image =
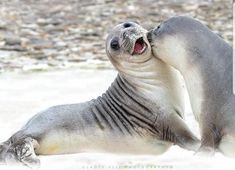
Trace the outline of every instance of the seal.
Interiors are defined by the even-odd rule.
[[[232,57],[232,47],[226,43],[223,39],[208,29],[207,27],[196,20],[185,16],[178,16],[167,20],[154,29],[149,32],[148,38],[151,43],[152,49],[154,56],[160,59],[166,63],[172,66],[180,71],[184,78],[189,95],[192,107],[196,120],[198,120],[201,133],[201,146],[199,151],[211,154],[213,155],[217,149],[226,155],[235,157],[235,98],[233,94],[232,77],[233,62]]]
[[[119,72],[115,80],[107,91],[101,96],[96,99],[83,103],[54,106],[37,114],[33,117],[17,132],[10,137],[7,141],[2,143],[0,147],[0,158],[7,163],[22,163],[28,166],[39,165],[39,160],[36,155],[44,155],[63,154],[83,152],[103,152],[124,153],[147,154],[160,154],[166,151],[173,143],[187,149],[194,150],[199,146],[199,141],[188,128],[183,119],[183,106],[181,94],[181,86],[175,70],[152,56],[150,45],[147,40],[147,31],[140,26],[132,22],[128,22],[116,25],[107,38],[106,43],[106,51],[110,60]]]

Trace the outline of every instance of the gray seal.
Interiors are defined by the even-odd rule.
[[[37,114],[33,117],[17,132],[10,137],[7,141],[2,143],[0,147],[0,156],[3,161],[11,163],[22,163],[28,166],[39,165],[39,160],[36,155],[44,155],[63,154],[83,152],[103,152],[122,153],[145,154],[160,154],[166,151],[173,143],[187,149],[194,150],[199,146],[199,141],[191,132],[183,120],[183,106],[181,92],[181,85],[177,78],[176,71],[159,60],[153,57],[151,53],[151,49],[146,36],[147,30],[132,22],[128,22],[116,26],[109,35],[106,42],[106,51],[110,60],[119,72],[115,80],[104,94],[96,99],[83,103],[54,106]]]
[[[201,146],[199,151],[213,155],[216,150],[218,150],[225,154],[225,155],[235,157],[235,98],[233,92],[233,68],[232,47],[226,43],[223,39],[211,31],[204,25],[198,21],[188,17],[180,16],[168,19],[156,28],[149,32],[148,37],[152,47],[153,55],[161,59],[161,60],[179,70],[183,76],[186,84],[195,118],[198,120],[201,133]]]

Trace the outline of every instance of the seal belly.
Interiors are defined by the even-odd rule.
[[[125,136],[118,134],[115,137],[115,132],[110,133],[104,132],[100,130],[95,130],[87,131],[85,135],[78,132],[71,132],[60,130],[56,130],[49,133],[42,138],[39,144],[40,145],[38,149],[35,150],[37,154],[47,155],[62,154],[88,152],[99,152],[118,153],[141,154],[160,154],[166,151],[173,143],[158,140],[155,138],[148,136],[146,137],[125,135]]]
[[[202,108],[203,103],[205,102],[203,89],[203,84],[202,77],[197,70],[199,69],[196,67],[194,67],[190,66],[193,68],[188,69],[188,71],[183,76],[185,79],[187,90],[189,94],[190,102],[193,112],[194,115],[196,120],[200,123],[199,119],[201,114]]]

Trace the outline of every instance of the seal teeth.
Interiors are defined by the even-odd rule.
[[[132,55],[134,51],[136,42],[140,39],[143,39],[142,33],[137,30],[129,30],[124,32],[123,32],[122,36],[123,40],[123,42],[121,46],[124,50],[128,52]]]
[[[146,47],[146,44],[143,38],[144,37],[141,37],[136,40],[134,45],[132,54],[141,54],[145,51]]]

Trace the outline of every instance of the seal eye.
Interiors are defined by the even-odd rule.
[[[117,40],[112,40],[110,45],[113,50],[118,50],[120,48],[119,44]]]
[[[123,24],[124,28],[127,28],[132,26],[133,25],[129,22],[127,22]]]

